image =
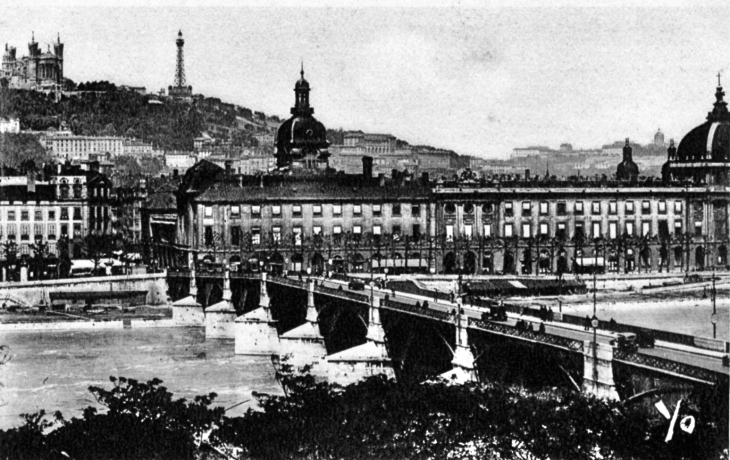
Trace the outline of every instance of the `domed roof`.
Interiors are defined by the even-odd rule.
[[[291,111],[293,116],[282,124],[277,131],[275,147],[275,154],[278,166],[282,167],[290,164],[291,160],[301,159],[308,155],[322,155],[319,150],[326,150],[329,144],[326,135],[326,127],[313,116],[314,110],[309,104],[309,95],[310,89],[309,84],[304,77],[304,72],[302,67],[300,79],[295,83],[295,106]]]
[[[713,110],[708,113],[707,121],[693,129],[680,141],[677,151],[677,161],[682,162],[703,160],[716,161],[730,161],[730,114],[727,108],[727,103],[723,100],[724,94],[722,87],[718,86]]]

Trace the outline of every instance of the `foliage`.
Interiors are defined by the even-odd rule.
[[[31,415],[24,414],[25,424],[18,428],[0,433],[0,451],[8,458],[20,459],[29,458],[118,459],[138,458],[179,459],[194,458],[207,433],[223,417],[223,409],[209,407],[215,397],[215,393],[197,397],[191,402],[181,399],[174,400],[171,393],[156,379],[144,383],[131,379],[110,377],[114,387],[110,390],[93,386],[89,388],[99,403],[106,407],[104,414],[91,407],[84,409],[82,418],[65,420],[61,413],[56,413],[52,422],[46,420],[44,411]],[[44,435],[51,427],[56,429]]]
[[[18,169],[25,164],[32,162],[37,165],[41,165],[51,160],[45,149],[41,146],[36,136],[28,134],[17,133],[0,133],[0,163],[7,167]]]
[[[103,414],[90,407],[84,410],[82,418],[67,420],[57,413],[53,422],[45,421],[45,413],[24,416],[26,425],[0,433],[0,451],[12,458],[58,458],[64,454],[71,458],[202,458],[208,449],[250,459],[382,459],[386,458],[419,459],[479,458],[494,459],[631,459],[642,458],[683,459],[723,458],[722,450],[727,441],[727,421],[718,423],[718,407],[727,407],[727,395],[700,395],[703,403],[689,403],[689,412],[697,418],[699,435],[691,439],[678,435],[678,442],[664,443],[668,422],[653,412],[648,413],[641,406],[601,400],[573,392],[548,391],[536,392],[496,384],[455,386],[443,381],[427,384],[403,384],[377,376],[346,387],[317,382],[308,374],[295,374],[286,363],[276,375],[286,392],[283,396],[255,394],[261,410],[250,410],[240,418],[225,418],[223,408],[209,408],[216,394],[195,398],[194,402],[174,399],[157,378],[144,384],[131,379],[111,378],[115,386],[110,390],[91,386],[90,391],[107,410]]]

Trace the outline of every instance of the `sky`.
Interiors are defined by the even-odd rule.
[[[44,50],[59,34],[65,45],[65,75],[75,81],[108,80],[120,84],[145,86],[151,93],[174,83],[177,30],[184,32],[186,81],[198,93],[282,117],[288,117],[302,60],[312,91],[310,98],[317,118],[329,128],[360,129],[367,132],[390,133],[413,144],[426,144],[484,158],[507,158],[513,148],[540,144],[555,148],[567,141],[575,148],[590,148],[627,138],[649,144],[658,128],[677,141],[693,127],[703,122],[714,101],[718,72],[726,72],[730,66],[730,33],[726,32],[730,8],[688,7],[679,1],[652,8],[631,8],[617,0],[607,7],[593,8],[565,1],[561,7],[546,7],[535,1],[517,9],[504,6],[474,7],[475,2],[452,2],[444,7],[408,7],[403,2],[374,0],[358,2],[369,7],[335,7],[331,0],[319,6],[284,7],[295,3],[282,0],[275,6],[238,7],[231,2],[210,6],[193,1],[154,7],[144,0],[107,2],[106,6],[92,6],[90,1],[34,3],[32,7],[11,0],[0,5],[0,43],[18,47],[18,55],[26,55],[32,31]],[[730,87],[730,71],[724,79]]]

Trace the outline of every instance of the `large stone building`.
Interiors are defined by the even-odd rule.
[[[401,172],[373,177],[373,156],[362,155],[360,174],[336,173],[328,167],[323,125],[308,117],[308,85],[303,78],[297,83],[297,106],[292,110],[293,118],[281,125],[277,137],[278,171],[255,177],[237,174],[233,168],[220,167],[203,160],[187,171],[178,192],[176,242],[155,248],[157,256],[164,265],[185,264],[190,251],[201,261],[235,263],[249,270],[300,271],[397,272],[489,274],[512,273],[555,276],[567,272],[623,272],[727,270],[730,220],[728,170],[730,164],[728,115],[720,94],[707,123],[689,133],[677,149],[670,145],[664,179],[642,178],[627,142],[616,179],[604,178],[560,180],[550,176],[486,180],[468,172],[448,180],[430,181],[427,173],[419,178]]]
[[[35,41],[34,36],[28,45],[29,55],[21,58],[17,58],[17,49],[6,44],[0,72],[0,79],[6,79],[10,88],[41,90],[57,90],[64,81],[64,44],[60,42],[60,35],[57,40],[53,45],[53,53],[48,44],[48,51],[43,53],[39,44]]]

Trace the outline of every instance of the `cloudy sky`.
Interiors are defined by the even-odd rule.
[[[18,46],[18,55],[25,55],[32,30],[44,49],[60,34],[66,45],[65,74],[76,81],[109,80],[119,84],[142,85],[153,91],[172,84],[175,68],[175,40],[179,28],[184,32],[187,81],[196,92],[280,116],[287,116],[294,99],[293,89],[302,59],[313,91],[311,99],[317,117],[328,127],[391,133],[414,144],[422,143],[483,157],[506,158],[513,147],[538,144],[553,147],[568,141],[576,147],[593,147],[628,137],[647,144],[659,127],[670,137],[679,138],[702,121],[712,106],[718,73],[730,68],[730,34],[726,30],[730,9],[671,7],[633,9],[622,6],[582,8],[570,3],[564,7],[470,8],[460,2],[444,8],[262,7],[202,6],[186,1],[183,6],[147,7],[141,0],[123,7],[88,6],[83,2],[59,7],[56,1],[32,8],[15,3],[0,5],[0,43]]]

